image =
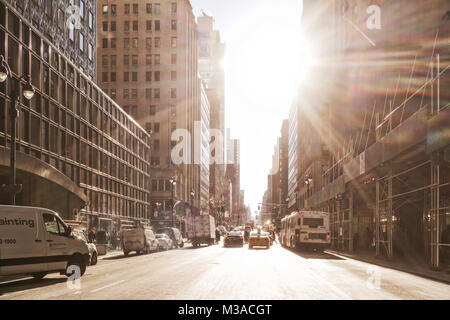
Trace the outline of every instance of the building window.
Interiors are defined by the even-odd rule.
[[[133,66],[137,66],[138,64],[138,56],[136,55],[132,55],[132,64]]]
[[[138,21],[133,21],[133,30],[134,32],[138,31]]]
[[[156,81],[160,81],[160,71],[155,71],[154,74],[154,80]]]
[[[130,28],[130,21],[124,21],[124,30],[125,32],[129,32]]]
[[[110,76],[110,80],[111,82],[115,82],[116,80],[116,72],[111,72]]]
[[[116,99],[117,95],[117,90],[115,89],[111,89],[110,92],[110,97],[114,100]]]
[[[111,58],[110,64],[111,62],[111,67],[115,67],[116,65],[116,55],[111,55],[110,60]]]
[[[155,48],[160,48],[160,37],[156,37],[154,38],[155,44]]]
[[[154,142],[154,151],[158,152],[160,149],[160,141],[159,139],[155,139]]]
[[[130,12],[130,4],[125,4],[124,7],[124,12],[125,14],[129,14]]]
[[[92,31],[93,29],[93,16],[92,12],[89,11],[88,16],[89,17],[88,19],[89,21],[88,20],[89,27]],[[50,2],[51,4],[51,1]]]
[[[85,14],[84,7],[84,2],[81,0],[80,3],[80,16],[83,21],[84,19]]]
[[[171,105],[170,108],[171,115],[172,117],[176,117],[176,105]]]
[[[176,31],[177,29],[177,20],[172,20],[171,23],[171,29],[172,31]]]
[[[69,39],[72,41],[74,41],[74,29],[75,29],[73,24],[70,24],[70,27],[68,33],[69,31]]]
[[[111,22],[110,30],[113,32],[117,31],[116,30],[116,22],[114,21]]]
[[[147,82],[151,82],[152,80],[152,72],[147,71],[146,74],[146,80]]]
[[[125,99],[129,99],[129,89],[124,89],[123,92],[123,98]]]
[[[102,25],[102,31],[107,32],[108,30],[108,22],[103,22]]]
[[[151,3],[147,3],[146,6],[146,10],[147,14],[151,14],[152,12],[152,5]]]
[[[177,89],[175,88],[171,88],[171,98],[177,98]]]
[[[145,130],[148,132],[146,133],[151,133],[151,124],[150,122],[146,122],[145,125]]]
[[[160,5],[159,3],[155,3],[154,6],[154,13],[156,14],[160,14]]]
[[[129,57],[131,56],[127,55],[124,55],[124,65],[127,66],[129,65]]]
[[[171,71],[171,79],[172,81],[176,81],[177,79],[177,75],[176,71]]]
[[[177,46],[177,37],[172,37],[171,40],[171,46],[172,48],[176,48]]]
[[[155,31],[160,31],[160,20],[156,20],[154,21],[155,25]]]
[[[171,3],[171,12],[172,14],[176,14],[177,12],[177,3]]]
[[[111,41],[111,48],[114,48],[112,49],[116,48],[116,38],[112,38]]]
[[[159,99],[160,97],[160,90],[159,88],[155,88],[154,91],[154,98]]]
[[[138,14],[138,4],[133,4],[133,12],[134,14]]]
[[[89,43],[88,46],[88,57],[91,62],[93,59],[93,47],[91,43]]]
[[[133,38],[132,41],[132,48],[138,48],[138,38]]]
[[[79,35],[79,48],[81,52],[84,52],[84,36],[81,32]]]
[[[160,131],[160,124],[161,123],[158,122],[154,123],[154,131],[155,133],[159,133]]]
[[[106,4],[105,3],[102,7],[102,11],[103,15],[107,15],[108,13],[108,5]]]
[[[124,78],[123,76],[124,82],[129,82],[129,72],[124,72]]]
[[[133,99],[137,99],[138,95],[138,93],[137,89],[132,89],[131,92],[131,98]]]
[[[154,116],[156,113],[156,107],[155,105],[151,105],[150,107],[150,111],[149,109],[150,116]]]
[[[106,82],[104,83],[108,82],[108,72],[103,72],[102,75],[102,82]]]
[[[146,88],[146,99],[151,99],[152,95],[152,89],[150,88]]]
[[[113,4],[111,6],[111,13],[112,15],[116,15],[117,9],[116,11],[116,6],[117,5]]]
[[[151,20],[147,20],[146,23],[146,29],[147,31],[151,31],[152,29],[152,22]]]
[[[130,38],[124,38],[124,49],[129,49],[130,47]]]
[[[104,55],[102,57],[102,65],[103,67],[107,67],[109,62],[109,56],[105,55]]]
[[[146,38],[146,49],[151,49],[152,45],[152,38]]]
[[[158,157],[151,157],[151,165],[154,166],[159,166],[160,164],[160,158]],[[156,181],[157,184],[157,180],[152,180],[155,181]],[[152,190],[153,188],[153,183],[152,185]],[[157,185],[156,183],[156,187],[157,189]]]
[[[138,81],[138,73],[136,72],[132,72],[132,81],[134,82]]]
[[[177,62],[177,55],[175,54],[171,54],[171,64],[175,65]]]
[[[154,57],[154,63],[155,65],[159,65],[160,63],[160,54],[155,54]]]
[[[152,56],[153,55],[149,54],[147,55],[146,56],[146,65],[151,65],[152,63]]]

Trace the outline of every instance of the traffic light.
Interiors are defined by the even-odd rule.
[[[337,200],[342,201],[343,199],[343,194],[339,193],[338,193],[335,198]]]

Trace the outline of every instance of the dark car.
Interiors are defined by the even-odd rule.
[[[244,245],[244,237],[241,231],[232,231],[227,234],[224,239],[224,247],[229,247],[236,246],[243,247]]]

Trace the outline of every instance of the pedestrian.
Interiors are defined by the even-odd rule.
[[[220,242],[221,234],[220,236],[220,232],[217,227],[215,231],[216,242]]]
[[[90,243],[94,243],[96,239],[96,232],[94,227],[92,228],[91,228],[89,232],[88,237]]]

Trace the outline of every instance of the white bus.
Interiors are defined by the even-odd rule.
[[[330,228],[330,222],[329,213],[317,211],[302,211],[298,212],[294,212],[288,216],[284,217],[281,221],[280,241],[283,246],[294,248],[310,248],[322,251],[328,247],[331,243]]]

